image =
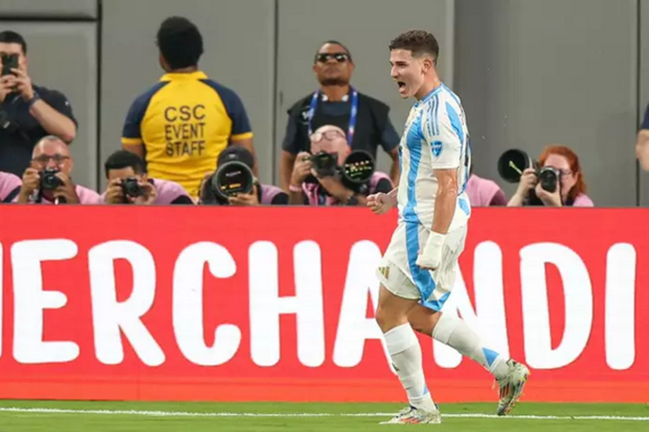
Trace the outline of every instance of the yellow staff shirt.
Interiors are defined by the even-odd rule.
[[[122,142],[125,146],[132,145],[144,145],[148,172],[151,177],[180,183],[193,197],[199,196],[199,186],[205,174],[215,170],[218,156],[231,142],[253,137],[248,117],[242,102],[235,92],[211,80],[202,71],[192,73],[171,73],[164,75],[158,83],[135,100],[128,112],[123,131]]]

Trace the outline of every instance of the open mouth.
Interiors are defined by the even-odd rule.
[[[404,89],[406,85],[405,83],[401,81],[397,81],[397,84],[400,90]]]

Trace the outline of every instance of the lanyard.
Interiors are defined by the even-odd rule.
[[[354,134],[358,111],[358,92],[352,88],[351,102],[351,106],[349,124],[347,135],[347,141],[349,146],[351,146]],[[321,91],[317,90],[313,95],[308,113],[308,133],[309,137],[313,134],[312,125],[312,120],[314,116],[317,104],[320,97]]]

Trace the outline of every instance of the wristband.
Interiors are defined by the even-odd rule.
[[[425,245],[418,257],[416,263],[421,267],[433,269],[437,269],[441,265],[442,250],[445,240],[447,234],[443,234],[432,232],[429,235]]]
[[[299,193],[303,192],[302,188],[298,186],[296,186],[292,184],[290,184],[289,187],[289,191],[292,192]]]
[[[41,99],[40,95],[35,91],[34,92],[33,96],[28,102],[28,106],[31,107],[32,107],[34,103]]]

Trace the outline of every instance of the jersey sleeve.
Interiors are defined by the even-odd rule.
[[[248,116],[242,101],[238,95],[233,91],[228,89],[223,89],[221,96],[228,113],[228,114],[232,121],[232,128],[231,137],[232,141],[239,141],[252,138],[253,134]]]
[[[122,145],[139,145],[143,144],[143,140],[141,132],[141,124],[147,111],[152,98],[159,90],[167,84],[166,82],[160,82],[155,85],[139,96],[132,104],[127,114],[122,133]]]
[[[148,104],[148,99],[140,97],[134,101],[127,114],[123,129],[122,138],[122,145],[139,145],[143,143],[141,132],[141,123],[144,117]]]
[[[426,111],[424,111],[421,124],[423,137],[426,144],[427,150],[431,152],[431,164],[433,169],[448,169],[459,168],[461,164],[462,150],[463,143],[465,139],[461,121],[456,109],[448,103],[441,107],[441,101],[436,98],[430,105]]]

